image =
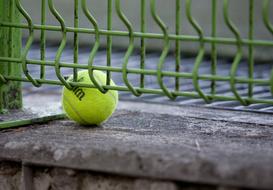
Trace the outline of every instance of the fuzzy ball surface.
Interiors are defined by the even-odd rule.
[[[64,86],[62,94],[62,105],[63,109],[68,117],[73,120],[82,125],[98,125],[105,121],[112,115],[115,110],[118,103],[118,92],[114,90],[109,90],[104,94],[100,92],[97,88],[74,87],[70,90],[65,87]],[[93,84],[90,79],[88,71],[78,71],[77,81],[78,83],[87,84]],[[93,72],[95,80],[101,85],[106,85],[106,75],[103,71],[94,70]],[[69,76],[68,81],[73,82],[73,76]],[[115,87],[115,84],[111,79],[110,85]]]

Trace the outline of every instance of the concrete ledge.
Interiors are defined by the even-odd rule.
[[[5,160],[11,160],[32,165],[64,167],[72,169],[94,171],[134,177],[149,178],[165,180],[201,183],[228,186],[272,189],[273,185],[273,136],[272,115],[211,109],[196,107],[179,107],[162,105],[126,102],[121,102],[118,110],[111,119],[99,127],[82,127],[69,120],[54,121],[43,125],[35,125],[22,128],[0,131],[0,159]]]
[[[23,169],[20,168],[20,165],[13,162],[0,162],[0,190],[17,190],[22,189],[31,190],[35,189],[40,190],[80,190],[128,190],[198,190],[218,190],[225,190],[225,187],[221,186],[219,187],[208,185],[202,184],[202,187],[200,184],[180,183],[172,181],[165,181],[153,179],[137,178],[107,174],[103,173],[75,170],[65,168],[47,167],[23,166]],[[29,171],[25,173],[26,167],[27,167]],[[232,189],[237,190],[236,187]]]

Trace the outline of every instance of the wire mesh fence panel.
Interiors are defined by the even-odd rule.
[[[14,7],[21,17],[21,22],[5,19],[2,14],[0,22],[0,32],[8,29],[23,33],[22,37],[23,43],[20,56],[0,52],[0,68],[7,68],[7,64],[12,65],[19,65],[22,70],[22,74],[1,71],[0,78],[3,87],[10,81],[17,81],[28,82],[37,87],[47,84],[64,86],[69,89],[75,86],[97,88],[103,93],[109,90],[116,90],[140,97],[148,94],[165,96],[172,100],[185,97],[202,99],[204,103],[212,103],[216,101],[233,101],[243,106],[260,103],[273,105],[273,73],[272,68],[273,34],[272,13],[270,8],[273,4],[271,0],[256,1],[252,0],[237,1],[227,0],[205,0],[173,0],[169,1],[151,0],[128,1],[120,0],[89,1],[85,0],[72,0],[63,2],[58,0],[42,0],[33,2],[32,0],[12,0]],[[83,84],[77,83],[77,72],[81,70],[88,70],[92,84]],[[93,76],[93,70],[100,70],[107,73],[107,84],[99,84]],[[38,15],[28,6],[32,3],[39,5]],[[66,77],[72,73],[74,77],[74,82],[67,82]],[[110,77],[115,79],[117,86],[110,86]],[[244,5],[241,12],[237,9]],[[203,7],[199,4],[207,4]]]

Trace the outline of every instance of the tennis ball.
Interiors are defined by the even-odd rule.
[[[118,92],[114,90],[108,90],[108,92],[104,94],[100,92],[97,88],[74,87],[70,90],[65,87],[64,86],[62,94],[62,103],[63,109],[69,118],[77,122],[82,125],[99,125],[110,117],[116,108],[118,101]],[[93,84],[89,77],[88,70],[78,72],[77,81],[78,83],[89,84]],[[106,85],[106,74],[100,71],[94,70],[93,72],[95,80],[101,85]],[[73,76],[68,77],[68,81],[73,81]],[[115,86],[114,82],[111,80],[110,85]]]

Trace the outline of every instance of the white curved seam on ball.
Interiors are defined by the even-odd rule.
[[[84,119],[83,119],[75,108],[68,100],[64,94],[64,99],[73,110],[80,119],[81,120],[85,123],[87,124],[90,122],[88,122]]]

